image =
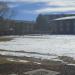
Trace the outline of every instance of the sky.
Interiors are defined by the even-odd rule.
[[[31,21],[36,20],[37,16],[40,14],[62,14],[60,13],[66,14],[70,14],[68,13],[74,14],[75,12],[75,0],[0,0],[1,1],[8,2],[8,5],[10,9],[10,11],[12,14],[11,18],[13,19],[24,20],[30,20]]]

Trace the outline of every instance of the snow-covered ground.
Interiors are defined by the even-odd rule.
[[[74,58],[75,60],[75,36],[73,35],[42,35],[30,36],[24,35],[26,36],[17,36],[13,37],[14,39],[10,41],[2,42],[0,42],[0,49],[7,50],[5,51],[0,51],[0,54],[5,55],[22,56],[33,57],[45,59],[51,59],[55,58],[54,59],[58,57],[59,56],[69,56]],[[12,51],[14,52],[9,52]],[[18,52],[15,52],[16,51]]]

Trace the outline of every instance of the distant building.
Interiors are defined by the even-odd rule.
[[[43,32],[43,33],[49,33],[49,34],[75,34],[75,14],[54,14],[52,15],[52,14],[51,15],[42,15],[41,17],[43,18],[38,17],[37,19],[39,19],[39,20],[36,20],[38,24],[37,24],[37,27],[40,27],[38,28],[38,31]],[[43,19],[44,18],[44,19]]]
[[[66,64],[68,65],[64,65],[64,68],[62,72],[61,71],[61,75],[75,75],[75,64]]]
[[[69,16],[67,17],[63,17],[55,19],[54,20],[53,22],[55,23],[54,25],[55,29],[54,27],[54,33],[63,34],[75,34],[75,16]]]

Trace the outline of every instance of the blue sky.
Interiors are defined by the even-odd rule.
[[[74,14],[75,12],[75,0],[1,0],[7,2],[8,2],[8,6],[10,7],[10,11],[12,15],[11,17],[12,19],[25,20],[35,20],[38,15],[38,14],[42,13],[40,14],[58,14],[62,13],[66,14],[70,13]]]

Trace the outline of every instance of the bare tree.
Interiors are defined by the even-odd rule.
[[[0,2],[0,16],[3,17],[4,17],[4,16],[7,12],[9,10],[8,6],[6,2]]]

